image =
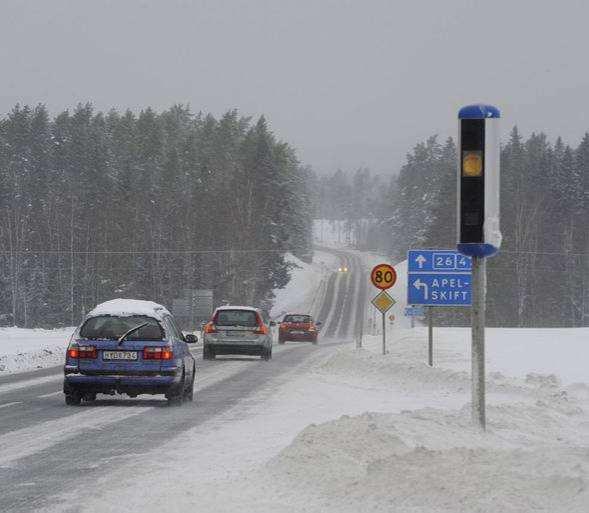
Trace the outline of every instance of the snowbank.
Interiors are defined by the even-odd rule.
[[[559,513],[586,513],[589,501],[589,386],[585,383],[561,384],[579,376],[575,359],[586,363],[589,353],[586,330],[489,330],[488,345],[492,356],[488,379],[488,430],[484,433],[474,427],[470,417],[470,377],[467,371],[469,331],[465,329],[437,329],[439,366],[432,369],[425,365],[425,329],[395,330],[386,356],[380,355],[380,337],[366,337],[364,349],[339,348],[309,371],[325,387],[339,385],[352,401],[358,401],[358,390],[364,390],[366,399],[373,398],[383,390],[413,402],[414,407],[386,412],[368,412],[306,427],[295,438],[292,443],[268,462],[264,471],[274,479],[274,486],[268,492],[279,498],[284,510],[316,512],[395,511],[428,513],[473,512],[496,512],[521,513],[541,510]],[[539,346],[546,354],[537,361],[528,356]],[[462,398],[464,407],[451,408],[455,398]],[[525,358],[506,358],[507,354],[522,354]],[[544,357],[553,354],[551,366]],[[507,377],[496,369],[512,372]]]
[[[272,318],[280,318],[287,312],[304,313],[311,313],[319,306],[322,281],[332,272],[336,264],[336,258],[330,254],[315,250],[312,264],[307,264],[289,253],[285,256],[287,261],[295,266],[290,272],[291,278],[285,288],[274,290],[275,298],[271,314]]]
[[[530,428],[534,421],[546,417],[546,408],[528,407],[525,416],[521,415],[521,406],[515,405],[501,409],[492,408],[491,416],[494,420],[487,435],[471,427],[467,409],[452,413],[436,410],[426,410],[394,415],[368,413],[355,417],[345,417],[317,426],[309,426],[269,464],[267,470],[288,494],[281,496],[281,501],[296,510],[306,504],[305,511],[357,512],[362,510],[443,513],[497,512],[518,513],[540,510],[554,512],[586,512],[589,503],[588,474],[589,470],[588,429],[574,437],[553,439],[554,430],[541,437]],[[558,426],[569,419],[554,418]],[[560,417],[555,411],[551,416]]]
[[[52,330],[34,329],[13,328],[0,328],[0,375],[5,373],[20,372],[62,364],[69,339],[75,328],[65,328]]]

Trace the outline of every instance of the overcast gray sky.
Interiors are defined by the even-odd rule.
[[[100,111],[113,107],[137,110],[150,105],[159,110],[178,102],[218,115],[233,107],[248,115],[267,115],[276,134],[297,147],[301,160],[322,172],[366,166],[378,172],[396,171],[408,150],[417,142],[437,132],[442,139],[456,132],[456,111],[462,104],[483,101],[495,104],[502,109],[504,133],[516,123],[524,132],[545,131],[552,137],[559,134],[574,145],[589,128],[589,2],[566,0],[507,1],[281,0],[160,0],[70,0],[0,0],[0,114],[5,115],[15,103],[45,103],[53,113],[90,100]]]

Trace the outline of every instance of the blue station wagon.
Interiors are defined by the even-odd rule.
[[[100,304],[91,311],[74,333],[67,350],[64,371],[64,391],[66,405],[77,405],[83,401],[94,401],[98,393],[113,395],[117,393],[135,397],[141,394],[164,394],[170,404],[180,404],[185,400],[192,401],[196,370],[195,361],[186,344],[197,342],[196,335],[183,335],[167,308],[149,301],[117,299]]]

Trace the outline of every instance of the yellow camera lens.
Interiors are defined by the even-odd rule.
[[[463,151],[462,168],[462,175],[465,177],[481,177],[483,171],[482,152],[478,151]]]

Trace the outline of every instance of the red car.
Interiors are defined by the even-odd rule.
[[[315,323],[310,315],[302,314],[287,314],[279,326],[279,336],[278,343],[283,344],[287,341],[309,341],[316,345],[318,341],[318,327],[322,324],[319,322]]]

